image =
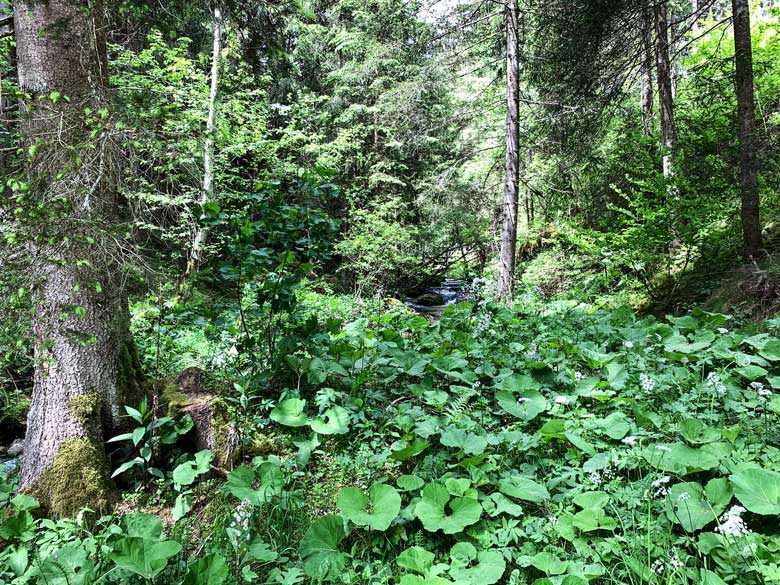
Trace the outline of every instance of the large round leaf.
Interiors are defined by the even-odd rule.
[[[304,412],[306,401],[301,399],[290,398],[282,401],[271,411],[270,418],[274,421],[285,426],[296,427],[307,425],[308,419]]]
[[[368,498],[360,489],[353,487],[348,487],[341,490],[337,498],[337,505],[343,516],[358,526],[367,526],[376,530],[383,531],[387,530],[400,511],[401,505],[401,498],[397,490],[391,486],[380,483],[375,483],[369,489]],[[371,512],[367,511],[367,506],[370,502]]]
[[[499,483],[499,490],[506,495],[519,499],[536,503],[549,499],[550,495],[546,487],[528,478],[521,476],[515,476],[507,478],[501,479]]]
[[[775,515],[780,514],[780,473],[759,468],[742,470],[730,476],[735,495],[747,510],[761,515]]]
[[[502,410],[522,420],[529,421],[548,408],[548,402],[539,391],[540,385],[529,376],[512,375],[497,385],[496,399]]]
[[[500,552],[492,550],[478,552],[478,564],[468,567],[453,567],[450,571],[451,576],[459,583],[471,585],[492,585],[498,582],[502,577],[506,567],[505,559]]]
[[[349,430],[349,425],[350,421],[348,412],[343,407],[337,406],[332,406],[325,411],[321,417],[318,417],[311,421],[311,427],[314,432],[325,435],[340,434],[346,434]]]
[[[338,549],[345,536],[343,520],[340,516],[330,515],[318,519],[313,522],[305,534],[301,542],[299,552],[304,564],[304,570],[309,577],[317,581],[337,579],[345,567],[346,555]]]
[[[693,532],[699,530],[717,518],[725,509],[731,497],[727,480],[720,478],[711,480],[707,485],[705,498],[705,491],[698,482],[687,482],[673,485],[666,500],[666,512],[669,519],[678,523],[688,532]]]
[[[466,527],[479,521],[482,513],[482,508],[478,501],[467,497],[456,498],[450,499],[450,493],[442,484],[432,483],[423,490],[420,502],[416,505],[414,513],[421,521],[426,530],[433,532],[441,529],[445,534],[455,534],[462,531]],[[447,509],[449,505],[449,514]]]

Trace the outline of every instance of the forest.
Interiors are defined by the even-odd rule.
[[[17,585],[758,585],[780,583],[780,5],[776,0],[0,0],[0,584]]]

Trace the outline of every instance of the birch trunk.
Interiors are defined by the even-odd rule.
[[[201,207],[207,202],[214,199],[214,135],[217,111],[217,103],[221,57],[222,33],[222,20],[220,8],[214,8],[213,38],[211,80],[205,143],[204,152],[204,178],[199,203]],[[202,260],[202,254],[207,238],[207,228],[199,224],[196,229],[190,256],[184,275],[185,282],[197,269]]]
[[[507,96],[505,182],[503,220],[497,289],[498,300],[509,304],[513,297],[515,282],[515,265],[517,233],[519,164],[519,88],[518,19],[517,0],[508,0],[506,6],[506,35],[507,49],[506,62]]]
[[[53,516],[71,515],[86,505],[97,511],[107,510],[112,504],[112,489],[103,441],[117,427],[120,405],[136,400],[141,389],[138,362],[129,332],[129,316],[114,238],[109,231],[116,218],[117,203],[113,186],[114,169],[111,142],[106,130],[93,135],[85,122],[86,109],[96,112],[105,107],[107,94],[107,62],[98,4],[68,0],[18,0],[13,3],[19,85],[26,98],[21,126],[26,145],[36,150],[29,162],[29,181],[34,197],[29,204],[45,210],[45,219],[36,220],[30,242],[35,309],[33,324],[35,363],[34,388],[20,473],[20,488],[35,495]]]
[[[672,152],[676,136],[673,89],[669,42],[669,28],[666,1],[656,3],[655,10],[656,56],[657,81],[659,100],[661,139],[664,150],[663,163],[663,173],[667,179],[672,177],[674,172]]]
[[[741,216],[743,232],[743,252],[746,257],[755,257],[763,247],[760,218],[760,207],[755,138],[755,106],[751,32],[748,0],[732,0],[735,55],[736,89],[738,105],[738,119],[740,147]]]

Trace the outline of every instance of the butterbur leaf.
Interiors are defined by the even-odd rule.
[[[415,508],[414,513],[421,521],[426,530],[433,532],[441,530],[446,534],[455,534],[462,531],[466,527],[479,521],[482,511],[482,507],[476,500],[467,497],[457,498],[451,498],[447,489],[439,483],[432,483],[425,487],[422,493],[422,498]]]
[[[451,428],[442,434],[440,440],[442,445],[459,449],[468,455],[478,455],[483,454],[487,446],[487,440],[473,433],[467,432],[461,429]]]
[[[369,488],[368,497],[360,490],[354,487],[348,487],[341,490],[337,498],[337,505],[343,516],[358,526],[367,526],[376,530],[383,531],[387,530],[400,511],[401,505],[401,498],[398,492],[394,487],[380,483],[375,483]],[[367,511],[367,507],[370,503],[371,512]]]
[[[177,466],[174,470],[172,476],[175,483],[181,486],[186,486],[190,485],[194,482],[198,475],[205,473],[209,471],[212,458],[212,453],[208,449],[197,453],[195,461],[188,461]]]
[[[399,567],[422,574],[426,573],[433,563],[435,555],[421,547],[416,546],[405,550],[397,557],[396,562]]]
[[[517,517],[522,515],[523,510],[521,506],[513,502],[503,494],[498,492],[492,494],[482,503],[485,510],[492,518],[504,513]]]
[[[734,493],[737,498],[746,509],[754,513],[764,515],[775,515],[780,514],[780,473],[760,468],[751,468],[732,474],[730,480],[734,489]]]
[[[115,543],[109,556],[116,565],[123,569],[151,580],[164,569],[169,559],[177,554],[182,550],[182,546],[176,541],[157,541],[150,539],[138,537],[124,537]]]
[[[190,563],[182,585],[221,585],[226,579],[228,575],[228,568],[224,557],[218,553],[214,553]]]
[[[429,447],[429,443],[423,439],[419,438],[415,438],[412,442],[406,442],[403,447],[392,452],[390,458],[400,461],[405,461],[421,453]]]
[[[284,479],[279,466],[271,462],[267,462],[260,465],[257,471],[248,466],[240,466],[229,473],[225,487],[227,491],[237,498],[257,506],[261,506],[269,501],[274,497],[279,496],[283,489]],[[259,483],[258,487],[254,486]]]
[[[178,522],[182,518],[191,510],[191,495],[184,493],[186,494],[179,494],[176,498],[172,514],[174,522]]]
[[[455,566],[451,568],[450,574],[457,583],[464,583],[470,585],[492,585],[499,582],[506,568],[506,563],[504,558],[500,552],[492,550],[480,551],[477,557],[478,563],[473,566]]]
[[[271,562],[278,558],[278,554],[274,550],[270,548],[268,544],[263,541],[258,537],[255,537],[250,544],[245,555],[244,561]]]
[[[525,421],[529,421],[533,419],[548,408],[548,402],[540,392],[536,390],[525,390],[519,393],[515,393],[505,390],[501,390],[496,393],[496,399],[501,409],[515,417]]]
[[[38,565],[39,577],[36,581],[50,585],[90,585],[95,582],[95,568],[94,563],[79,542],[66,545],[50,554]]]
[[[540,552],[531,558],[531,564],[540,571],[548,575],[553,576],[563,574],[566,570],[568,566],[568,563],[560,560],[549,552]]]
[[[411,491],[422,488],[425,484],[425,481],[419,477],[415,475],[402,475],[396,480],[396,484],[399,489],[403,491]]]
[[[515,476],[507,478],[501,479],[499,483],[499,490],[506,495],[519,499],[536,503],[549,499],[550,495],[546,487],[528,478],[521,476]]]
[[[346,434],[349,430],[349,425],[350,421],[348,412],[343,407],[337,406],[333,406],[325,411],[321,417],[318,417],[311,421],[310,425],[314,432],[325,435],[340,434]]]
[[[313,522],[302,539],[299,552],[304,564],[304,570],[309,577],[315,580],[333,580],[339,577],[345,566],[346,555],[338,549],[345,536],[343,520],[340,516],[330,515],[318,519]]]
[[[270,412],[270,419],[282,425],[293,427],[299,427],[304,426],[309,422],[304,410],[307,401],[300,399],[290,398],[282,401]]]

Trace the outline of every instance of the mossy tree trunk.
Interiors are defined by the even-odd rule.
[[[33,330],[36,362],[33,394],[20,477],[21,488],[37,496],[54,516],[70,515],[83,506],[105,510],[111,503],[111,485],[103,442],[117,425],[121,404],[135,402],[140,389],[138,361],[130,336],[127,300],[123,290],[118,238],[113,232],[119,215],[115,188],[116,166],[107,105],[107,62],[99,2],[68,0],[18,0],[13,3],[19,85],[25,96],[21,127],[30,157],[28,161],[30,192],[26,205],[31,211],[27,223],[33,270],[35,307]]]

